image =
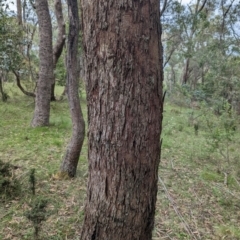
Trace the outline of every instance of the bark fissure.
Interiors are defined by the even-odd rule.
[[[151,240],[154,216],[157,188],[157,172],[160,156],[160,141],[162,110],[162,72],[161,43],[159,39],[161,31],[159,21],[160,17],[158,1],[140,0],[142,1],[124,0],[116,1],[82,1],[83,23],[86,74],[89,130],[89,169],[88,192],[84,224],[80,239],[91,239],[91,235],[96,239],[132,239]]]

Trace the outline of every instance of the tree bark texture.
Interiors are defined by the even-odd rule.
[[[79,26],[78,5],[77,0],[68,0],[68,13],[70,22],[69,23],[68,47],[67,66],[67,88],[68,98],[72,120],[72,126],[73,124],[72,133],[72,137],[68,146],[61,168],[61,172],[66,173],[71,177],[75,176],[79,158],[83,143],[85,134],[85,124],[82,113],[78,91],[78,79],[78,46]]]
[[[160,24],[160,8],[158,0],[143,0],[139,1],[131,0],[90,0],[81,2],[82,6],[83,35],[85,58],[85,73],[87,86],[88,120],[89,127],[88,140],[89,177],[88,182],[87,197],[84,222],[80,240],[91,240],[147,240],[151,239],[154,222],[155,207],[157,191],[158,169],[160,158],[160,140],[162,116],[162,50],[160,37],[161,33]]]
[[[32,122],[33,127],[41,126],[45,126],[49,125],[50,109],[51,85],[53,81],[53,59],[52,36],[52,29],[51,20],[49,12],[48,4],[47,0],[37,0],[35,5],[39,23],[39,36],[40,34],[39,53],[40,64],[39,69],[39,78],[37,82],[34,116]]]

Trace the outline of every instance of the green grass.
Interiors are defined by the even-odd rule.
[[[31,223],[23,214],[29,210],[31,204],[38,195],[49,200],[48,209],[51,214],[46,221],[42,223],[41,239],[72,239],[75,237],[82,219],[86,180],[84,177],[87,170],[87,144],[85,140],[82,152],[79,162],[78,175],[74,180],[59,181],[52,178],[59,169],[66,147],[71,135],[71,120],[67,101],[65,100],[51,103],[51,111],[50,126],[41,128],[31,128],[30,123],[33,115],[34,105],[33,99],[22,95],[14,85],[10,84],[8,85],[10,97],[6,103],[0,102],[1,121],[0,122],[0,159],[5,162],[11,163],[16,167],[15,174],[21,185],[21,194],[16,198],[0,203],[0,239],[27,239],[32,240],[34,231]],[[32,195],[28,179],[32,168],[36,169],[36,196]],[[86,116],[86,103],[83,99],[83,110]],[[59,87],[56,92],[60,95],[63,89]]]
[[[236,222],[235,226],[233,225],[227,226],[229,225],[221,225],[216,227],[215,230],[216,235],[222,237],[222,239],[225,239],[221,236],[224,236],[226,240],[227,239],[240,239],[240,229],[238,224]]]
[[[239,233],[240,209],[240,163],[239,154],[240,134],[238,130],[232,134],[229,141],[222,127],[224,123],[222,119],[212,113],[210,109],[191,109],[183,106],[179,107],[171,103],[167,99],[164,111],[162,157],[159,170],[159,175],[164,183],[164,187],[159,181],[159,188],[154,233],[153,239],[240,239]],[[42,197],[48,200],[47,210],[50,214],[42,224],[41,239],[77,239],[77,235],[80,231],[84,215],[83,210],[86,191],[87,161],[87,144],[85,140],[80,159],[76,179],[62,181],[56,180],[53,176],[59,169],[68,142],[71,135],[71,121],[67,101],[63,100],[51,103],[51,112],[50,127],[31,129],[30,124],[33,115],[34,105],[33,99],[22,95],[13,83],[5,88],[10,97],[6,103],[0,102],[1,119],[0,124],[0,159],[5,162],[9,162],[15,166],[14,174],[21,184],[22,191],[18,197],[0,203],[0,239],[6,240],[33,239],[34,231],[32,224],[24,215],[30,208],[36,197]],[[32,195],[29,182],[30,171],[33,167],[36,171],[36,196]],[[85,119],[87,115],[86,100],[82,99],[82,106]],[[196,118],[199,128],[197,134],[194,128]],[[58,87],[57,92],[59,97],[63,89]],[[212,124],[211,128],[206,124],[206,119]],[[228,160],[223,156],[228,152]],[[240,127],[238,122],[237,129]]]
[[[164,115],[162,139],[163,137],[162,153],[162,157],[159,170],[159,175],[164,182],[171,199],[170,200],[160,182],[159,187],[157,206],[157,211],[155,229],[155,239],[240,239],[238,235],[240,230],[236,228],[240,218],[240,177],[239,173],[240,165],[239,152],[240,136],[239,131],[234,132],[229,142],[224,130],[221,117],[214,115],[210,109],[203,108],[199,109],[191,109],[183,106],[179,107],[166,100]],[[214,132],[217,128],[220,133],[218,140],[218,147],[211,145],[211,141],[215,138]],[[195,133],[193,118],[199,126],[198,134]],[[206,124],[206,118],[213,124],[212,129]],[[227,148],[229,149],[228,154],[228,161],[221,153],[227,153]],[[226,234],[229,230],[230,235]]]

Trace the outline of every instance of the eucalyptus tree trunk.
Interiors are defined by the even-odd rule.
[[[187,84],[188,83],[189,75],[190,71],[189,73],[190,69],[189,70],[190,59],[188,58],[187,57],[186,62],[184,65],[183,73],[182,80],[182,84]]]
[[[53,62],[52,33],[52,29],[51,20],[49,12],[48,4],[47,0],[36,0],[35,2],[36,10],[38,18],[39,26],[39,35],[40,39],[39,48],[39,56],[40,60],[39,73],[39,77],[37,81],[35,104],[34,117],[33,115],[32,126],[34,127],[41,126],[45,126],[49,125],[50,109],[51,85],[53,78]]]
[[[79,96],[78,91],[78,81],[79,83],[78,74],[78,46],[79,30],[79,26],[78,5],[77,0],[68,0],[67,3],[68,3],[69,25],[69,29],[67,54],[67,90],[68,98],[72,120],[72,137],[68,146],[60,171],[63,173],[67,173],[68,176],[73,177],[75,176],[79,158],[83,143],[85,134],[85,125],[81,108]]]
[[[161,32],[160,25],[160,12],[159,0],[124,1],[120,0],[105,1],[101,0],[82,1],[83,41],[84,41],[88,112],[89,131],[88,136],[88,148],[89,174],[84,222],[80,239],[85,240],[150,240],[152,236],[152,231],[154,224],[155,207],[157,193],[158,169],[160,158],[160,139],[162,115],[162,50],[160,36]]]
[[[22,23],[22,7],[21,0],[16,0],[17,10],[17,17],[18,23],[21,27]]]
[[[53,48],[53,65],[54,69],[56,69],[56,65],[60,56],[61,56],[62,52],[65,42],[66,37],[65,24],[62,11],[62,1],[60,0],[55,0],[54,4],[55,14],[57,20],[58,30],[57,40],[56,43]],[[53,78],[53,81],[51,87],[51,101],[55,101],[56,100],[54,90],[55,92],[55,78]]]
[[[0,74],[0,92],[2,97],[2,101],[4,102],[8,101],[7,100],[8,95],[4,92],[3,87],[3,80],[1,75],[1,71]]]
[[[198,15],[204,10],[208,0],[203,0],[201,3],[201,0],[196,0],[195,8],[193,12],[191,10],[191,14],[193,14],[193,19],[191,23],[190,32],[188,33],[187,31],[186,33],[188,40],[189,43],[187,49],[187,53],[191,55],[192,55],[193,51],[193,39],[198,25],[196,24]],[[190,64],[192,61],[191,57],[187,57],[185,62],[184,65],[182,75],[182,84],[189,84],[190,76],[190,74],[193,69],[194,68],[190,67]]]

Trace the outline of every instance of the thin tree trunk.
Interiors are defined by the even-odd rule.
[[[7,101],[7,97],[8,97],[6,93],[4,92],[3,87],[3,83],[2,85],[3,80],[1,74],[0,75],[0,92],[2,96],[2,101],[5,102]]]
[[[0,75],[0,92],[2,96],[2,101],[4,101],[4,95],[2,83],[2,79]]]
[[[190,33],[189,34],[187,28],[185,28],[186,32],[186,34],[188,37],[189,45],[187,51],[188,54],[192,54],[193,52],[193,47],[192,43],[194,35],[197,29],[197,18],[199,14],[203,11],[206,5],[207,1],[208,0],[203,0],[201,3],[201,0],[197,0],[195,6],[194,14],[192,11],[193,17]],[[182,79],[182,84],[188,84],[190,79],[190,71],[191,73],[192,69],[190,69],[190,63],[191,57],[187,57],[185,65],[183,70]]]
[[[53,80],[53,65],[52,30],[51,20],[49,12],[48,4],[47,0],[37,0],[35,5],[39,23],[39,33],[40,37],[39,52],[40,63],[39,72],[39,78],[37,82],[36,96],[35,101],[35,107],[34,114],[32,122],[33,127],[41,126],[45,126],[49,125],[50,109],[51,88],[51,84]]]
[[[16,0],[17,5],[16,3],[17,7],[17,17],[18,23],[21,27],[22,23],[22,7],[21,0]]]
[[[72,120],[73,127],[72,128],[72,137],[69,144],[60,170],[63,173],[67,173],[71,177],[75,176],[79,158],[83,143],[85,134],[85,125],[81,108],[79,96],[78,91],[78,58],[78,44],[79,30],[79,26],[78,5],[77,0],[68,0],[68,11],[70,23],[69,30],[68,42],[67,63],[67,88],[68,98]]]
[[[26,47],[26,57],[28,62],[30,75],[31,76],[31,80],[34,82],[38,81],[37,80],[35,76],[34,75],[32,64],[31,56],[30,51],[32,48],[32,44],[37,28],[38,22],[37,22],[31,27],[33,28],[31,34],[30,32],[28,29],[28,34],[30,33],[30,37],[28,43]]]
[[[162,113],[162,57],[160,35],[160,8],[158,0],[126,1],[112,0],[108,1],[96,0],[82,1],[83,39],[84,43],[87,90],[88,112],[89,131],[88,136],[88,148],[89,174],[84,222],[80,239],[85,240],[150,240],[152,236],[157,192],[158,170],[160,158],[160,140]]]
[[[12,71],[14,74],[16,78],[17,85],[18,87],[22,92],[23,93],[28,96],[32,97],[36,97],[36,96],[33,92],[29,92],[27,91],[22,87],[20,77],[18,72],[13,69]]]
[[[55,15],[57,20],[58,28],[58,32],[57,41],[53,49],[53,65],[55,70],[56,66],[58,60],[61,55],[65,42],[66,37],[65,36],[66,34],[65,29],[65,25],[62,10],[62,4],[61,0],[55,0],[54,4],[55,10]],[[54,90],[55,92],[55,76],[51,87],[51,101],[55,101],[56,100]]]
[[[187,57],[186,62],[184,68],[182,80],[182,84],[187,84],[188,83],[189,75],[189,67],[190,59],[188,58]]]

